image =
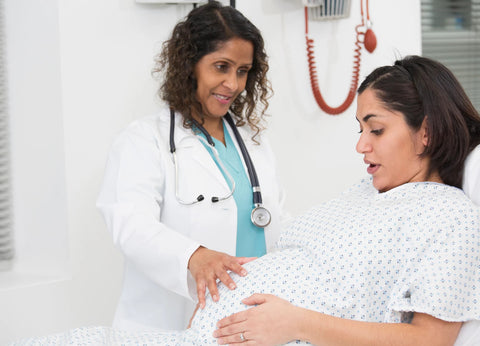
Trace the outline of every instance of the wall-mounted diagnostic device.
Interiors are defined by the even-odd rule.
[[[206,0],[160,0],[136,0],[137,3],[142,3],[161,4],[184,4],[201,3],[205,3],[208,1]]]
[[[170,4],[174,5],[187,4],[193,4],[194,6],[206,3],[212,0],[135,0],[136,3],[147,4]],[[234,8],[236,7],[236,1],[234,0],[230,0],[230,6]]]
[[[350,107],[355,97],[358,84],[361,58],[361,49],[363,45],[370,54],[375,50],[377,43],[377,39],[371,28],[372,24],[370,20],[369,9],[369,0],[366,0],[365,13],[364,10],[364,0],[360,0],[361,23],[355,27],[356,37],[353,61],[353,66],[352,77],[349,92],[344,102],[339,107],[332,107],[327,104],[322,95],[319,86],[317,74],[317,70],[314,55],[314,41],[309,37],[308,24],[309,18],[316,20],[326,20],[339,19],[348,17],[350,10],[350,0],[303,0],[305,8],[305,32],[311,87],[316,101],[320,108],[328,114],[335,115],[342,113]]]

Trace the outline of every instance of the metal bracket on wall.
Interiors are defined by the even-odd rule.
[[[207,2],[207,0],[134,0],[138,3],[155,4],[196,4],[203,3]],[[230,6],[234,8],[235,8],[236,4],[236,0],[230,0]],[[208,2],[212,1],[213,0],[208,0]]]
[[[153,4],[191,4],[204,3],[209,2],[206,0],[134,0],[138,3]]]

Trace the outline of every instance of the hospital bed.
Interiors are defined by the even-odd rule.
[[[66,332],[44,337],[25,339],[11,344],[11,346],[36,346],[55,345],[55,346],[71,344],[78,345],[144,345],[159,344],[154,340],[158,332],[131,332],[116,330],[109,327],[101,327],[95,326],[78,328]],[[476,204],[480,206],[480,144],[469,156],[465,165],[464,184],[463,188],[465,192]],[[462,327],[455,343],[455,346],[480,346],[480,320],[465,322]]]

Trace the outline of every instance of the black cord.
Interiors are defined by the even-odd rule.
[[[243,157],[244,157],[244,161],[248,171],[251,184],[253,188],[260,187],[257,174],[251,158],[243,140],[236,126],[234,121],[228,112],[224,117],[230,126],[236,138],[238,146],[239,146]],[[253,201],[255,205],[259,204],[260,206],[262,203],[262,197],[260,191],[253,191]]]
[[[177,150],[176,149],[174,139],[175,118],[175,113],[173,109],[171,107],[170,110],[170,136],[169,140],[170,144],[170,152],[173,153]]]

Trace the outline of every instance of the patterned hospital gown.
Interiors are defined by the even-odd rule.
[[[102,327],[78,328],[65,333],[23,341],[23,345],[73,344],[176,345],[215,345],[216,341],[212,336],[217,321],[237,311],[248,308],[241,303],[242,299],[254,293],[270,293],[288,300],[296,305],[338,317],[363,321],[399,323],[410,321],[414,311],[423,312],[447,321],[465,321],[480,318],[480,209],[466,198],[461,190],[438,183],[409,183],[380,194],[373,187],[370,179],[365,179],[334,200],[314,208],[291,222],[282,234],[278,243],[278,250],[245,265],[249,273],[246,277],[234,277],[238,289],[230,291],[220,284],[220,301],[214,304],[209,298],[206,308],[198,312],[189,330],[176,332],[125,332]]]

